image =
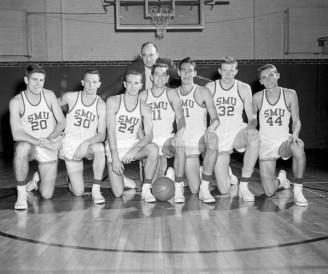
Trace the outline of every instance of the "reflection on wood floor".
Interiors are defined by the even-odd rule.
[[[327,174],[314,170],[307,172],[304,194],[310,203],[308,207],[299,207],[294,205],[292,189],[281,191],[271,198],[265,197],[257,171],[249,187],[256,196],[255,202],[244,202],[238,198],[238,186],[232,186],[229,195],[220,195],[214,187],[212,193],[216,198],[216,203],[204,204],[185,187],[186,203],[177,205],[172,201],[167,202],[145,203],[141,198],[141,192],[133,189],[126,190],[122,198],[116,198],[111,194],[108,182],[104,182],[102,190],[107,202],[102,205],[92,204],[90,183],[92,179],[91,165],[86,165],[86,191],[82,197],[74,197],[68,190],[65,179],[65,168],[60,164],[57,186],[53,200],[43,200],[36,190],[29,194],[29,210],[14,210],[13,206],[16,200],[15,182],[12,167],[1,164],[0,180],[2,185],[0,199],[0,272],[25,273],[63,272],[78,273],[84,272],[91,273],[217,273],[221,272],[238,273],[310,273],[327,273],[328,265],[328,200],[327,196],[328,186]],[[139,172],[136,165],[128,170],[128,176],[137,180]],[[239,176],[240,164],[235,162],[232,166],[235,173]],[[30,173],[30,178],[37,167],[32,167]]]

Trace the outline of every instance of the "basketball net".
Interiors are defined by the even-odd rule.
[[[148,9],[151,16],[151,20],[154,25],[155,25],[157,30],[156,35],[157,38],[162,39],[164,36],[166,32],[166,29],[171,19],[173,11],[173,9],[171,8],[152,7]]]
[[[317,41],[320,48],[321,46],[322,51],[322,55],[328,55],[328,37],[320,37],[322,38],[318,38]]]

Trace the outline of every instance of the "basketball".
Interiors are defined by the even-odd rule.
[[[170,199],[174,196],[175,192],[175,185],[173,181],[167,177],[160,177],[156,179],[152,186],[152,193],[158,201],[166,201]]]

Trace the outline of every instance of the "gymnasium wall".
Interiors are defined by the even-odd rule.
[[[115,19],[114,6],[108,6],[105,13],[101,0],[0,0],[0,61],[82,61],[133,60],[139,52],[140,45],[147,41],[155,42],[159,47],[161,55],[177,60],[190,56],[198,60],[210,60],[229,55],[241,59],[321,59],[320,50],[317,44],[316,38],[322,36],[328,36],[328,0],[230,0],[230,5],[215,5],[211,11],[211,6],[204,6],[205,27],[203,31],[168,31],[163,39],[159,40],[155,38],[155,31],[115,31]]]

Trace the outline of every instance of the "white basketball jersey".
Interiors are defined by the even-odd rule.
[[[72,109],[67,113],[66,118],[66,122],[67,122],[65,130],[65,137],[80,140],[81,144],[84,141],[93,137],[97,134],[98,128],[98,119],[99,117],[98,112],[98,108],[99,96],[96,96],[95,100],[89,105],[85,105],[82,100],[82,91],[79,91],[76,102]]]
[[[24,106],[24,112],[21,117],[20,121],[23,131],[27,133],[36,138],[45,138],[49,136],[53,131],[56,125],[55,118],[53,112],[48,105],[45,98],[43,89],[40,94],[40,100],[38,104],[34,105],[29,101],[24,90],[21,94]]]
[[[200,106],[196,101],[194,97],[195,96],[195,92],[198,86],[195,84],[192,89],[188,94],[184,95],[181,94],[181,87],[178,88],[178,91],[180,98],[185,118],[186,123],[186,127],[184,133],[184,139],[192,139],[195,135],[199,136],[205,133],[207,126],[207,110],[205,106]]]
[[[267,92],[268,91],[264,90],[263,94],[262,105],[259,113],[260,127],[259,134],[272,139],[287,139],[289,135],[289,131],[290,113],[286,105],[285,96],[282,88],[279,88],[280,93],[277,102],[274,104],[270,104],[267,99]]]
[[[218,133],[222,132],[227,133],[231,132],[235,132],[243,126],[243,120],[242,116],[244,107],[243,101],[240,96],[239,91],[239,87],[238,80],[235,80],[234,85],[229,89],[224,89],[221,85],[220,80],[215,80],[215,88],[213,98],[220,121],[220,125],[217,129]]]
[[[172,133],[173,129],[173,124],[175,117],[175,113],[172,107],[168,98],[166,86],[161,95],[157,97],[153,94],[151,89],[147,89],[147,94],[146,103],[151,106],[152,110],[153,132],[153,138],[163,137],[167,136]]]
[[[142,120],[141,109],[141,104],[140,99],[138,99],[138,103],[132,111],[128,111],[125,105],[124,94],[120,95],[120,105],[115,117],[116,123],[116,138],[117,142],[126,141],[133,140],[131,141],[138,139],[137,137],[137,133],[140,126]]]

